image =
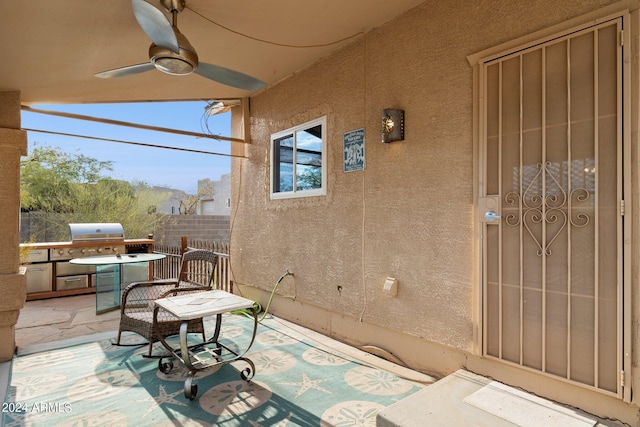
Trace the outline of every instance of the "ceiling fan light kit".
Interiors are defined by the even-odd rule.
[[[174,29],[178,42],[179,52],[175,53],[166,48],[158,46],[154,43],[149,47],[149,55],[151,62],[155,65],[157,69],[168,74],[177,75],[185,75],[193,73],[198,65],[198,57],[194,49],[183,34],[175,26]]]
[[[160,10],[143,0],[132,0],[132,8],[137,21],[143,30],[152,41],[149,51],[149,62],[118,68],[97,73],[95,77],[104,78],[113,78],[127,76],[144,72],[155,69],[168,74],[181,76],[194,73],[222,84],[246,90],[257,90],[263,88],[266,84],[260,80],[237,71],[211,64],[199,62],[197,53],[186,37],[179,30],[177,26],[177,16],[185,7],[185,0],[161,0],[161,4],[172,16],[172,24]]]

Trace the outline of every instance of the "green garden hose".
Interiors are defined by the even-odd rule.
[[[283,275],[278,279],[271,293],[269,300],[262,316],[257,320],[260,324],[265,318],[267,314],[275,294],[278,286],[285,277],[293,274],[287,269]],[[244,315],[248,317],[253,317],[253,315],[250,311],[245,309],[246,310],[237,310],[230,313],[235,314],[239,314]],[[254,304],[254,311],[258,312],[262,309],[260,303],[256,301]]]

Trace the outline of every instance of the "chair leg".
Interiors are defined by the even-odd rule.
[[[153,344],[154,344],[153,340],[149,340],[148,355],[148,357],[151,357],[152,355]]]

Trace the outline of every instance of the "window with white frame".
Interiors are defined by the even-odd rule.
[[[275,199],[280,198],[285,198],[315,196],[326,194],[326,116],[271,135],[271,197]]]

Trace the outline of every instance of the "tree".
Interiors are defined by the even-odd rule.
[[[168,198],[168,194],[152,192],[143,182],[131,183],[110,178],[104,172],[112,170],[112,162],[104,161],[78,154],[72,154],[45,145],[35,147],[30,155],[21,161],[21,194],[23,210],[37,211],[43,225],[32,230],[36,240],[43,238],[44,230],[56,240],[64,239],[68,234],[68,223],[88,223],[117,222],[122,224],[127,238],[142,238],[153,232],[159,222],[163,221],[163,215],[148,212]]]
[[[74,155],[46,146],[34,148],[29,156],[21,160],[21,194],[23,195],[22,206],[31,210],[51,212],[64,212],[74,205],[69,203],[73,190],[73,184],[94,184],[101,179],[103,171],[112,171],[112,162],[101,162],[96,159],[81,155]]]
[[[298,172],[296,179],[297,190],[302,190],[317,189],[322,187],[322,168],[318,167],[308,166]]]

